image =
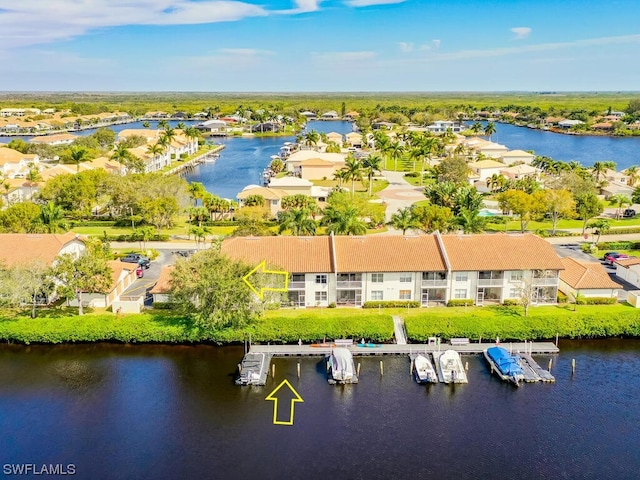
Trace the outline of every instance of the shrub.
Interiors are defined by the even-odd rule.
[[[447,305],[448,307],[467,306],[472,306],[474,303],[472,299],[452,299],[448,301]]]
[[[421,304],[417,301],[370,301],[364,302],[362,308],[368,309],[373,308],[419,308]]]
[[[613,297],[581,297],[575,302],[579,305],[612,305],[617,303],[617,298]]]
[[[557,302],[560,304],[564,304],[568,302],[568,297],[562,292],[558,291],[557,298]]]
[[[336,308],[336,304],[335,302],[331,302],[330,304],[329,302],[328,308]]]
[[[597,245],[598,249],[603,250],[611,251],[616,250],[636,250],[640,249],[640,242],[624,241],[618,241],[616,242],[602,242]]]
[[[521,304],[521,303],[519,300],[515,299],[505,299],[502,304],[504,306],[517,306]]]
[[[153,304],[153,308],[159,310],[170,310],[174,308],[175,308],[175,304],[171,302],[154,302]]]
[[[408,177],[412,178],[419,177],[420,174],[417,172],[409,172],[405,174],[404,173],[404,177]]]

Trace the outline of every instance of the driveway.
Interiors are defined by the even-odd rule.
[[[423,193],[424,187],[415,187],[408,183],[404,178],[405,172],[385,171],[381,173],[389,182],[388,186],[377,194],[386,204],[386,221],[390,221],[392,215],[399,210],[410,206],[415,202],[426,199]]]
[[[145,306],[152,306],[152,295],[149,294],[149,290],[155,285],[160,275],[161,270],[164,265],[170,265],[175,263],[174,249],[161,248],[156,250],[159,252],[159,256],[151,262],[149,269],[144,270],[144,277],[138,279],[123,292],[122,296],[131,296],[138,297],[142,295],[145,297]]]

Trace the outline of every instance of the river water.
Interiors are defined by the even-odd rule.
[[[258,478],[274,479],[293,478],[383,479],[402,478],[636,479],[640,468],[640,408],[640,340],[560,341],[561,354],[553,356],[556,384],[526,384],[518,390],[492,376],[480,356],[464,357],[469,365],[469,385],[416,385],[409,376],[409,359],[398,357],[363,357],[359,385],[331,386],[326,383],[323,362],[316,358],[301,359],[301,379],[296,376],[296,359],[275,359],[276,375],[263,387],[237,387],[233,382],[235,369],[242,356],[242,348],[203,346],[145,346],[113,345],[25,346],[3,345],[0,350],[0,464],[31,463],[74,464],[79,478],[212,478],[219,479]],[[288,379],[305,402],[296,404],[293,426],[273,425],[273,403],[264,399],[283,379]],[[288,412],[288,402],[283,399],[277,418]],[[576,358],[576,375],[571,375],[571,359]],[[379,359],[384,360],[384,377],[379,374]],[[546,366],[550,357],[541,356],[538,361]]]

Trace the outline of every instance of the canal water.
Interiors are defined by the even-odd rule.
[[[0,464],[74,464],[79,478],[229,479],[250,478],[280,479],[287,478],[387,479],[400,478],[638,479],[640,434],[640,340],[560,341],[561,354],[552,357],[556,384],[527,384],[517,389],[493,377],[480,356],[462,357],[469,365],[469,385],[415,385],[409,374],[409,359],[400,357],[369,357],[356,360],[362,363],[359,385],[331,386],[326,383],[324,363],[317,358],[275,360],[276,374],[264,387],[235,387],[234,372],[243,352],[241,347],[93,345],[32,346],[3,345],[0,350]],[[295,404],[293,425],[274,425],[274,403],[264,399],[284,378],[288,380],[305,402]],[[289,415],[289,398],[281,397],[277,418]],[[296,364],[301,360],[301,378],[297,379]],[[550,357],[541,356],[538,361],[546,366]],[[384,376],[380,376],[379,361],[384,361]],[[571,362],[575,357],[577,370],[571,374]]]

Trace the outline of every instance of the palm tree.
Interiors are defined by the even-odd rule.
[[[598,161],[593,164],[592,170],[592,174],[597,182],[601,181],[600,180],[600,176],[604,177],[605,174],[608,169],[616,169],[616,164],[612,161]]]
[[[169,139],[169,143],[175,138],[177,134],[174,128],[168,127],[161,132],[161,136],[165,136]]]
[[[632,187],[635,187],[636,184],[640,178],[640,170],[638,166],[634,165],[626,169],[625,172],[627,176],[627,184]]]
[[[477,135],[483,131],[483,128],[481,123],[477,121],[475,121],[472,125],[470,129],[473,133]]]
[[[621,194],[617,194],[612,196],[608,199],[610,204],[617,206],[616,215],[616,220],[619,219],[621,210],[625,206],[631,204],[631,199],[626,195]]]
[[[56,233],[63,228],[63,209],[50,201],[45,205],[40,206],[39,222],[45,227],[47,233]]]
[[[496,131],[496,127],[494,122],[488,122],[484,129],[484,134],[485,136],[489,136],[489,141],[492,141],[492,135],[497,132]]]
[[[279,226],[279,233],[289,230],[293,236],[306,235],[312,236],[316,234],[317,226],[316,221],[309,217],[311,212],[306,208],[293,208],[288,210],[280,212],[278,216]]]
[[[609,221],[605,219],[597,219],[597,220],[588,224],[586,228],[592,228],[597,236],[595,243],[597,245],[599,242],[601,234],[607,234],[611,228]]]
[[[167,120],[163,119],[157,122],[159,123],[157,125],[158,129],[164,129],[168,128],[169,124],[168,124]]]
[[[121,165],[129,166],[132,156],[125,144],[118,144],[112,154],[110,158],[116,161]]]
[[[394,162],[394,171],[397,171],[397,162],[402,156],[404,152],[404,147],[398,141],[394,141],[389,147],[388,152],[389,156]]]
[[[484,232],[486,222],[486,218],[479,215],[479,209],[472,209],[462,208],[456,218],[456,223],[463,229],[464,233],[480,233]]]
[[[327,226],[327,232],[339,235],[364,235],[367,228],[365,222],[360,219],[357,207],[353,206],[349,206],[342,208],[337,208],[330,206],[324,210],[322,223]]]
[[[153,143],[155,144],[149,144],[146,151],[151,157],[155,159],[157,157],[161,155],[165,152],[165,148],[158,143]]]
[[[143,128],[150,128],[150,123],[148,121],[144,121],[142,124]]]
[[[206,241],[206,236],[209,232],[209,229],[207,227],[197,226],[191,226],[188,233],[192,235],[193,233],[196,244],[196,249],[200,249],[200,244],[204,245]]]
[[[391,221],[388,223],[398,230],[402,230],[402,234],[404,235],[408,229],[416,228],[416,223],[411,211],[411,207],[406,207],[399,210],[391,216]]]
[[[184,122],[180,122],[176,125],[177,129],[181,130],[185,130],[186,126]]]
[[[308,147],[315,147],[320,139],[320,137],[317,131],[313,130],[311,130],[304,135],[304,144]]]
[[[87,160],[88,154],[88,150],[82,146],[73,145],[70,150],[69,155],[72,161],[76,164],[77,168],[77,172],[79,172],[79,166],[81,162]]]
[[[207,192],[205,186],[200,182],[191,182],[188,187],[188,192],[194,201],[194,206],[197,206],[198,202],[198,199],[203,199]]]
[[[188,213],[191,220],[196,220],[198,223],[198,227],[202,228],[202,222],[207,219],[210,215],[208,208],[201,206],[195,206],[189,208]]]
[[[360,162],[355,158],[351,156],[348,156],[345,161],[345,166],[341,169],[344,173],[345,180],[351,180],[351,194],[353,198],[355,191],[355,180],[362,180],[362,167]]]
[[[373,154],[363,159],[361,163],[362,168],[364,175],[366,175],[368,179],[368,194],[370,198],[372,195],[372,180],[376,173],[379,173],[381,168],[382,159],[379,155]]]
[[[33,187],[38,185],[36,184],[43,179],[41,174],[37,167],[30,163],[29,167],[30,167],[28,172],[26,178],[29,184],[30,198],[33,198]]]

